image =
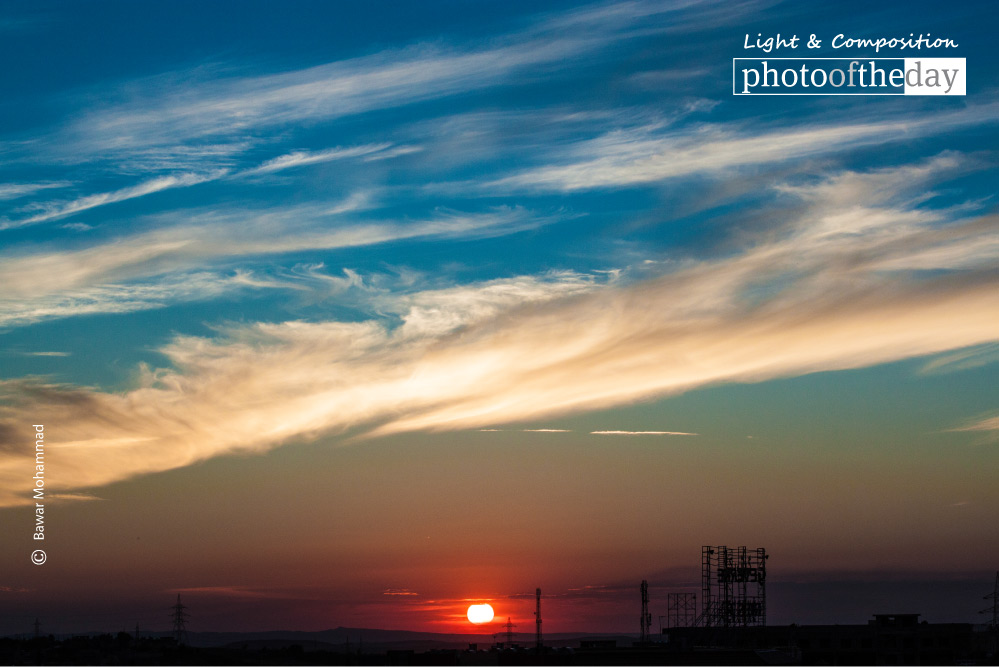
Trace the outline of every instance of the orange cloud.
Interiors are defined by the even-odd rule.
[[[125,394],[23,380],[3,382],[0,428],[5,447],[0,453],[0,505],[29,503],[24,471],[30,468],[30,424],[46,423],[47,450],[60,462],[49,480],[53,492],[93,487],[234,452],[261,452],[290,442],[334,434],[360,438],[418,430],[477,429],[620,405],[721,382],[752,382],[819,371],[860,367],[985,343],[999,339],[999,295],[994,267],[999,255],[995,217],[948,222],[944,212],[914,209],[888,202],[904,180],[895,169],[856,179],[843,176],[797,194],[810,205],[802,217],[783,230],[728,258],[682,262],[674,272],[634,284],[588,282],[575,275],[527,277],[420,294],[403,299],[403,324],[393,329],[376,321],[261,323],[222,329],[216,339],[181,336],[162,349],[172,367],[142,371],[140,385]]]

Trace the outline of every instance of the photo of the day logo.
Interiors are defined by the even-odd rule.
[[[733,58],[733,95],[966,95],[966,58]]]

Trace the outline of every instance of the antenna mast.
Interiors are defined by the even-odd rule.
[[[640,642],[645,643],[649,641],[649,633],[651,625],[651,615],[649,612],[649,607],[648,584],[646,580],[641,581],[641,592],[642,608],[640,620],[640,626],[641,630],[640,637]]]
[[[535,613],[536,617],[536,648],[539,653],[542,651],[543,644],[542,633],[541,601],[541,588],[536,588],[536,609]]]

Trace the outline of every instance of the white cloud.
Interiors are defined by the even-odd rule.
[[[305,250],[357,247],[407,239],[488,237],[507,234],[545,224],[552,220],[521,209],[497,209],[489,213],[470,214],[442,211],[432,218],[404,223],[357,223],[331,228],[328,206],[319,205],[274,211],[219,215],[184,215],[185,223],[104,241],[80,250],[39,251],[0,258],[0,282],[5,288],[0,297],[0,326],[12,326],[57,317],[96,312],[123,312],[156,307],[169,302],[205,298],[231,288],[253,286],[244,272],[223,280],[195,269],[228,259],[259,255],[277,255]],[[461,298],[459,291],[436,297],[441,303],[435,307],[459,309]],[[158,283],[135,283],[159,275]],[[421,312],[417,307],[413,312],[415,327]],[[352,205],[363,206],[366,200],[351,199]],[[276,286],[257,282],[256,287]]]
[[[610,430],[606,431],[592,431],[591,434],[600,435],[625,435],[629,436],[638,435],[664,435],[687,436],[695,436],[700,434],[688,432],[666,431],[631,431]]]
[[[3,382],[0,424],[6,447],[0,452],[0,505],[26,502],[17,489],[26,464],[27,423],[50,417],[61,424],[48,446],[60,462],[59,491],[92,487],[237,451],[260,452],[286,443],[330,435],[359,438],[419,430],[485,429],[643,401],[721,382],[753,382],[820,371],[855,368],[990,343],[999,339],[999,295],[994,268],[999,257],[979,253],[981,239],[995,236],[994,218],[948,220],[945,212],[910,208],[904,201],[927,184],[918,180],[868,193],[850,211],[856,219],[845,227],[837,217],[843,191],[854,181],[844,175],[796,194],[808,203],[798,217],[729,256],[675,262],[670,273],[636,283],[589,281],[573,274],[519,278],[409,295],[395,303],[404,324],[393,328],[380,321],[259,323],[220,329],[217,338],[179,336],[160,351],[171,361],[167,368],[143,371],[141,383],[128,392],[114,393],[21,380]],[[908,270],[885,270],[944,242],[956,249],[933,273],[914,279]],[[873,181],[889,182],[897,175],[885,170],[868,172]],[[991,417],[965,429],[994,430]]]
[[[979,346],[942,355],[927,362],[919,372],[923,374],[936,374],[961,371],[999,362],[999,344]]]
[[[381,154],[385,157],[386,150],[393,146],[389,143],[382,143],[345,148],[336,148],[320,151],[298,151],[283,155],[265,162],[258,167],[242,172],[241,175],[251,175],[267,173],[308,165],[361,156],[373,157],[373,154]]]
[[[133,84],[127,90],[162,90],[151,97],[134,95],[133,99],[86,114],[67,130],[63,141],[79,154],[109,154],[163,153],[184,158],[174,147],[190,144],[226,145],[243,141],[259,129],[282,125],[307,123],[448,96],[502,84],[524,68],[558,63],[613,42],[628,23],[642,18],[635,16],[595,30],[592,22],[582,21],[562,32],[554,32],[546,22],[522,32],[498,37],[485,48],[465,50],[427,44],[286,72],[257,76],[214,78],[203,83],[188,83],[197,79],[197,72],[182,76],[172,75]]]
[[[540,277],[523,276],[510,279],[499,279],[473,285],[423,291],[408,295],[387,295],[376,303],[383,311],[399,313],[403,322],[399,334],[408,337],[440,336],[478,321],[483,321],[502,313],[589,291],[597,287],[598,282],[591,276],[570,272],[556,272]]]
[[[559,70],[586,66],[588,57],[631,38],[736,24],[766,2],[708,2],[641,0],[595,4],[571,10],[540,15],[522,29],[481,39],[477,44],[447,45],[443,40],[327,63],[296,70],[258,75],[232,75],[235,68],[222,62],[127,82],[115,89],[90,90],[73,122],[32,147],[32,161],[45,155],[58,162],[106,160],[123,170],[202,171],[207,164],[230,168],[229,159],[259,144],[266,130],[289,125],[305,125],[380,109],[387,109],[521,81],[518,75],[526,71],[552,76]],[[93,98],[109,101],[92,106]]]
[[[171,188],[186,187],[220,178],[226,174],[227,170],[217,170],[207,174],[185,173],[157,177],[138,184],[113,191],[88,195],[71,201],[42,204],[42,212],[21,219],[0,221],[0,230],[11,229],[62,218],[80,212],[108,204],[129,200]]]
[[[999,431],[999,417],[988,417],[960,427],[950,429],[951,432],[976,432]]]
[[[57,182],[25,183],[14,183],[0,184],[0,200],[10,200],[33,194],[42,190],[62,188],[70,185],[70,183],[63,181]]]
[[[203,272],[177,274],[152,283],[101,284],[63,290],[57,293],[37,294],[32,298],[23,299],[0,297],[0,328],[16,327],[46,320],[105,313],[123,313],[160,308],[167,304],[213,299],[248,287],[277,287],[283,285],[258,279],[244,272],[225,275]],[[64,356],[69,353],[42,352],[33,354],[48,356]]]
[[[704,125],[698,128],[663,133],[659,125],[612,131],[594,139],[578,142],[563,156],[562,163],[533,168],[481,185],[482,190],[547,190],[570,191],[638,185],[698,174],[713,173],[756,164],[774,164],[864,145],[910,140],[914,137],[938,133],[963,126],[995,122],[998,105],[983,105],[956,112],[946,112],[914,119],[901,118],[889,121],[817,124],[766,131],[733,131],[730,126]]]
[[[400,147],[393,152],[391,143],[382,143],[344,148],[337,148],[320,151],[298,151],[282,155],[267,161],[256,167],[240,171],[233,171],[228,168],[221,168],[202,173],[178,173],[161,176],[130,186],[107,192],[93,194],[66,201],[35,203],[29,208],[42,211],[19,219],[0,219],[0,230],[12,229],[63,218],[87,210],[141,197],[168,189],[188,187],[225,178],[238,178],[272,173],[293,168],[355,157],[378,157],[387,158],[419,150],[414,147]],[[70,223],[63,227],[81,230],[91,229],[87,225],[80,223]],[[0,196],[4,187],[0,186]]]
[[[59,501],[82,502],[100,501],[104,499],[89,493],[55,493],[46,495],[47,500]]]

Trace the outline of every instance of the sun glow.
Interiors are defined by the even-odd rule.
[[[494,611],[490,604],[477,604],[469,606],[467,613],[467,617],[470,622],[474,624],[482,624],[492,621],[494,617]]]

